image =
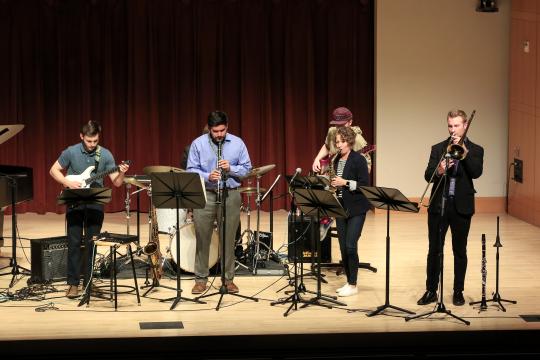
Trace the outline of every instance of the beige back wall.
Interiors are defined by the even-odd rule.
[[[426,185],[423,176],[428,159],[431,145],[448,137],[446,126],[446,115],[449,108],[460,107],[469,115],[474,108],[476,112],[469,134],[472,141],[483,146],[485,151],[483,176],[474,183],[479,197],[505,197],[507,160],[509,48],[510,28],[510,0],[498,0],[499,13],[480,13],[475,11],[478,1],[474,0],[376,0],[376,136],[376,185],[399,188],[407,197],[420,197]]]

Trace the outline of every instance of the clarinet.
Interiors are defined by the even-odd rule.
[[[480,306],[480,310],[486,310],[487,308],[486,295],[486,286],[487,270],[486,266],[487,262],[486,257],[486,238],[485,234],[482,234],[482,241],[481,239],[482,247],[482,259],[481,263],[482,285],[482,294]]]
[[[222,153],[223,141],[219,141],[217,147],[217,157],[216,168],[220,171],[221,175],[220,179],[218,181],[216,192],[216,203],[220,204],[222,200],[222,193],[223,189],[222,187],[223,175],[223,171],[219,166],[219,162],[222,158]]]

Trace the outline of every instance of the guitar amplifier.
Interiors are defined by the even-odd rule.
[[[68,240],[66,236],[60,236],[51,238],[31,239],[31,277],[28,283],[41,283],[65,280],[67,275]],[[81,258],[84,258],[84,246],[81,244]]]
[[[311,224],[311,217],[305,215],[302,222],[298,215],[295,222],[293,222],[290,216],[288,220],[288,257],[289,261],[294,261],[294,244],[296,241],[296,247],[297,261],[301,261],[305,263],[311,263],[312,256],[314,257],[314,261],[317,261],[316,241],[319,241],[320,235],[320,228],[315,218]],[[331,263],[331,237],[329,233],[321,242],[321,263]]]

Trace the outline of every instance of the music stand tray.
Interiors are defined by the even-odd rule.
[[[415,314],[413,312],[390,304],[389,299],[390,265],[390,237],[389,233],[390,225],[390,210],[396,211],[411,212],[418,213],[419,211],[418,204],[410,201],[397,189],[392,188],[361,186],[360,189],[364,195],[375,208],[386,209],[387,215],[386,249],[386,274],[385,303],[366,315],[369,316],[374,316],[382,313],[385,309],[390,308],[410,314]]]
[[[66,205],[71,206],[93,204],[105,204],[110,202],[111,198],[112,190],[109,188],[81,188],[77,189],[64,189],[61,193],[57,199],[57,205]]]
[[[177,258],[176,265],[176,276],[177,284],[175,297],[161,300],[162,301],[173,301],[170,310],[174,309],[179,302],[183,300],[204,304],[205,302],[195,299],[186,298],[181,296],[181,282],[180,275],[181,271],[180,266],[180,245],[179,216],[178,212],[180,208],[185,208],[200,209],[205,207],[207,202],[206,193],[202,177],[198,173],[186,172],[174,172],[170,172],[150,173],[152,192],[152,204],[157,208],[161,208],[176,209],[176,254]]]
[[[328,190],[311,188],[305,189],[300,188],[292,190],[293,192],[297,206],[305,215],[315,217],[318,225],[321,216],[336,217],[347,217],[348,215],[346,211],[341,205],[334,193]],[[332,308],[333,306],[319,302],[322,300],[338,305],[345,306],[347,304],[337,301],[335,296],[326,295],[321,293],[321,244],[317,239],[316,243],[317,259],[318,263],[317,270],[317,289],[316,296],[303,304],[302,308],[312,305],[316,305],[325,307]],[[309,178],[305,181],[311,182],[311,178],[315,178],[313,182],[320,184],[318,177],[300,177],[299,182],[302,182],[305,178]]]

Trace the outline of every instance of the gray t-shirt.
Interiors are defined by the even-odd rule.
[[[90,166],[95,166],[97,149],[92,152],[87,152],[81,142],[77,144],[70,146],[63,151],[58,159],[59,164],[62,168],[67,170],[67,175],[80,175]],[[94,169],[93,174],[98,174],[111,169],[115,167],[116,165],[113,155],[109,150],[103,147],[99,146],[100,156],[98,165],[98,169]],[[92,187],[104,187],[103,177],[92,184]]]

